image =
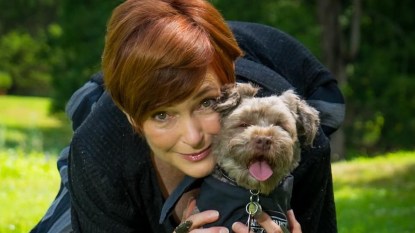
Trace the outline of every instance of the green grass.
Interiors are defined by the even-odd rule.
[[[368,232],[387,233],[395,232],[406,233],[410,233],[415,232],[415,225],[412,220],[415,215],[415,152],[400,152],[372,158],[363,158],[345,162],[340,162],[333,164],[333,174],[338,221],[339,233],[364,233]]]
[[[68,120],[63,114],[55,115],[50,115],[49,110],[51,102],[50,98],[34,97],[6,96],[0,96],[0,149],[11,148],[28,152],[31,151],[39,151],[51,154],[57,154],[62,148],[68,144],[71,136],[71,126]]]
[[[396,232],[405,233],[415,232],[415,225],[412,218],[415,214],[415,179],[415,152],[401,152],[393,154],[384,155],[369,159],[356,159],[352,161],[333,163],[333,171],[338,221],[339,233],[365,233],[369,232],[386,233]],[[59,183],[59,175],[56,169],[56,160],[52,158],[46,158],[43,154],[33,153],[28,156],[14,151],[0,153],[0,232],[8,233],[15,232],[28,232],[38,221],[43,215],[57,192]]]
[[[47,158],[44,154],[34,153],[29,154],[11,150],[7,151],[0,151],[0,232],[5,233],[13,232],[20,233],[27,233],[40,219],[44,214],[57,193],[59,186],[59,174],[56,168],[56,157]]]
[[[56,161],[59,151],[69,143],[72,134],[70,122],[63,114],[55,115],[48,114],[51,103],[50,98],[13,96],[0,96],[0,219],[0,232],[28,232],[43,215],[58,191],[59,175],[56,166]]]

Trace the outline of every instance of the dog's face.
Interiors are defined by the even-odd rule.
[[[226,87],[224,90],[225,96],[218,102],[217,109],[222,115],[222,126],[221,133],[214,139],[213,152],[217,157],[219,166],[239,185],[248,189],[255,189],[265,194],[269,194],[287,174],[297,166],[300,159],[300,150],[298,136],[305,136],[305,144],[311,144],[317,131],[319,123],[318,112],[303,101],[292,91],[286,91],[281,96],[254,97],[258,89],[249,84],[240,84],[236,87]]]

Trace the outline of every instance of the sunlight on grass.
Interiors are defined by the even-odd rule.
[[[40,125],[47,127],[57,127],[61,125],[61,122],[57,119],[49,115],[49,110],[51,103],[50,98],[38,97],[31,97],[9,96],[0,96],[0,106],[2,106],[0,109],[0,122],[5,125],[12,127],[14,126],[25,127],[34,127]]]
[[[69,120],[61,114],[53,115],[49,114],[49,110],[51,103],[51,99],[42,97],[5,96],[0,96],[0,149],[11,148],[26,151],[44,151],[53,154],[57,154],[62,148],[68,144],[72,133]]]
[[[9,150],[11,151],[0,151],[0,217],[0,232],[18,232],[27,233],[40,219],[44,214],[57,193],[59,186],[59,175],[56,166],[56,157],[46,158],[43,154],[33,153],[27,156],[20,152]]]
[[[398,152],[372,158],[361,158],[345,162],[340,162],[333,164],[333,174],[335,194],[339,229],[339,233],[363,233],[375,231],[379,233],[402,232],[415,232],[415,226],[411,217],[415,215],[415,181],[413,178],[415,175],[415,153],[411,152]]]

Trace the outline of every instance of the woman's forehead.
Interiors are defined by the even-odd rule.
[[[212,90],[220,90],[221,84],[219,79],[215,73],[211,70],[208,70],[205,77],[202,82],[200,86],[195,92],[202,92]]]

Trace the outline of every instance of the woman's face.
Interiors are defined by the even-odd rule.
[[[216,161],[211,152],[212,137],[220,132],[220,123],[219,114],[212,109],[216,99],[220,94],[220,84],[216,75],[212,71],[208,71],[205,79],[200,88],[191,96],[181,103],[160,108],[151,113],[149,118],[144,121],[142,125],[143,134],[153,152],[154,156],[170,165],[175,167],[187,175],[198,178],[208,175],[214,168]]]

